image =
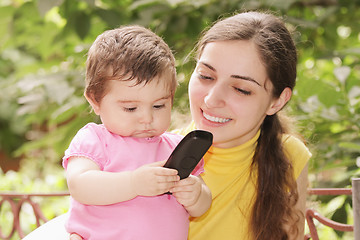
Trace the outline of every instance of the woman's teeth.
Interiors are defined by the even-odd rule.
[[[204,118],[210,121],[220,123],[224,123],[230,121],[231,119],[222,118],[216,117],[211,116],[203,112],[203,114]]]

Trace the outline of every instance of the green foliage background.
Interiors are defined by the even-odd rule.
[[[12,158],[21,157],[21,169],[17,172],[0,173],[0,191],[47,192],[67,189],[60,161],[64,151],[79,128],[89,121],[98,121],[83,98],[84,64],[88,48],[98,35],[105,30],[128,24],[139,24],[150,28],[165,39],[175,53],[180,84],[176,94],[175,109],[177,113],[174,120],[182,120],[181,114],[188,115],[187,83],[194,65],[191,54],[201,31],[221,17],[228,16],[237,11],[248,10],[268,10],[282,17],[293,32],[299,53],[298,80],[293,98],[287,109],[298,125],[300,133],[308,140],[313,156],[310,163],[310,181],[312,187],[350,187],[351,177],[360,177],[360,58],[360,2],[356,0],[202,0],[195,1],[180,0],[0,0],[0,152]],[[320,198],[324,212],[335,220],[351,223],[351,198],[342,196],[337,198]],[[49,218],[67,210],[67,200],[61,204],[52,202],[42,203]],[[323,230],[323,236],[327,238],[344,237],[341,233]],[[3,213],[0,217],[0,225],[7,220]],[[34,224],[26,224],[28,232],[34,228]]]

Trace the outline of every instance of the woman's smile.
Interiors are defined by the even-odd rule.
[[[217,123],[226,123],[232,120],[233,119],[227,118],[225,118],[213,116],[208,114],[203,111],[202,110],[203,116],[204,118],[209,121]]]

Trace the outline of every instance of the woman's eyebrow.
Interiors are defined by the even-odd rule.
[[[214,67],[207,63],[200,61],[198,63],[203,65],[210,69],[211,70],[215,72],[216,72],[216,69]]]
[[[250,77],[238,75],[231,75],[232,78],[240,79],[250,81],[255,83],[260,86],[262,85],[257,81],[254,79]]]
[[[235,75],[231,75],[232,78],[240,79],[253,82],[260,86],[262,85],[259,82],[252,78],[247,76]],[[216,72],[216,69],[214,67],[207,63],[200,61],[199,64],[201,64],[205,66],[211,70],[215,72]]]

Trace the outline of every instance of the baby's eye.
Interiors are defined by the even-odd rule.
[[[127,107],[122,108],[124,109],[124,111],[129,112],[133,112],[138,108],[134,107],[128,107],[130,108]]]
[[[235,90],[240,93],[246,95],[251,95],[251,92],[249,91],[244,90],[240,88],[234,87]]]
[[[154,105],[153,108],[156,109],[160,109],[165,107],[165,104],[157,104],[159,105]]]

